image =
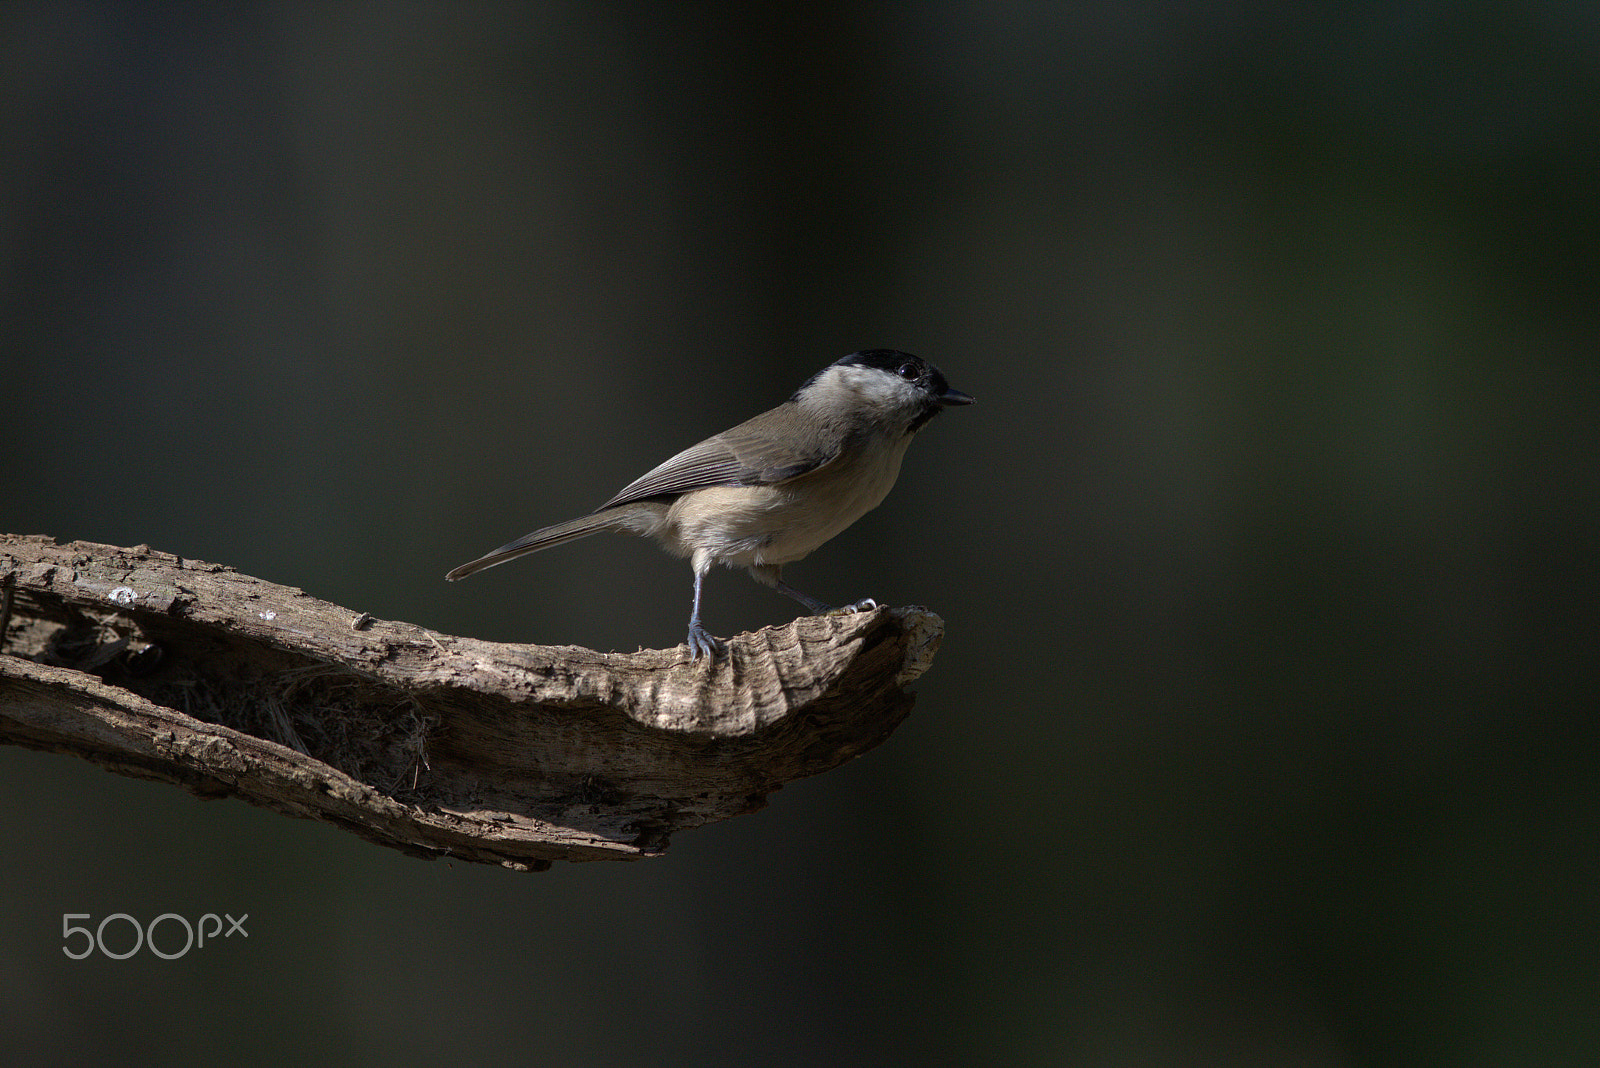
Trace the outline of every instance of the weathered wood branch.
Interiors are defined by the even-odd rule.
[[[674,831],[756,810],[783,783],[837,766],[882,741],[911,710],[907,684],[928,668],[943,631],[939,617],[912,607],[800,620],[730,640],[730,656],[691,664],[683,647],[626,654],[476,641],[373,618],[220,566],[151,550],[0,534],[0,742],[75,754],[118,772],[180,784],[203,796],[234,796],[286,814],[323,820],[378,843],[416,853],[541,870],[554,860],[626,859],[660,854]]]

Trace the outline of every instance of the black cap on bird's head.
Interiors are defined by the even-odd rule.
[[[834,366],[857,366],[874,368],[899,377],[920,387],[942,406],[954,406],[974,403],[974,398],[958,390],[952,389],[941,372],[929,362],[917,356],[891,349],[871,349],[854,353],[837,361]]]

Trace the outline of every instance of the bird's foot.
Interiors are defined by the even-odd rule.
[[[697,660],[703,655],[714,661],[717,654],[726,650],[726,644],[712,635],[700,623],[692,623],[688,632],[687,644],[690,652],[692,662]]]
[[[866,598],[852,604],[832,609],[824,614],[834,616],[846,615],[877,610],[880,606],[874,599]]]

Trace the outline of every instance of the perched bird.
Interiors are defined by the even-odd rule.
[[[603,531],[620,531],[652,537],[673,555],[689,558],[694,571],[694,600],[687,636],[691,659],[715,655],[723,646],[700,623],[702,580],[714,563],[745,568],[754,579],[798,601],[814,614],[830,611],[829,606],[787,585],[780,576],[783,565],[801,559],[880,503],[891,489],[912,436],[944,407],[971,404],[975,398],[949,387],[941,372],[919,356],[879,348],[847,355],[811,377],[783,404],[675,455],[629,485],[589,515],[534,531],[446,574],[451,582],[520,556]],[[852,607],[873,607],[868,600]]]

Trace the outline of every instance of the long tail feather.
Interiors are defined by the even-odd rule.
[[[477,559],[453,569],[445,576],[448,581],[460,580],[477,572],[527,554],[539,551],[600,532],[622,528],[625,524],[621,510],[613,510],[579,518],[540,529],[515,540]]]

